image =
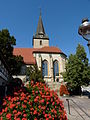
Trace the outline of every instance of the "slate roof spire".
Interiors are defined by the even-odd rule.
[[[42,38],[49,39],[47,35],[46,36],[45,32],[42,19],[41,14],[41,8],[40,10],[40,14],[38,24],[36,34],[32,37],[35,38]]]
[[[45,34],[45,32],[42,20],[41,14],[41,10],[40,9],[40,14],[38,24],[36,34]]]

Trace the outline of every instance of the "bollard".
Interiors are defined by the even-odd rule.
[[[70,108],[69,99],[66,99],[66,100],[68,104],[68,111],[70,115]]]

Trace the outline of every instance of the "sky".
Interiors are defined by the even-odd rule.
[[[16,39],[16,46],[14,47],[22,47],[26,48],[26,47],[30,48],[34,46],[32,46],[32,41],[33,35],[36,31],[40,13],[40,8],[41,8],[43,24],[45,29],[46,34],[49,36],[50,42],[50,46],[55,46],[59,47],[68,57],[71,54],[75,54],[76,48],[79,43],[84,46],[86,53],[87,51],[87,56],[89,59],[89,51],[87,45],[87,41],[84,40],[78,33],[78,29],[82,21],[82,19],[87,17],[90,21],[90,0],[0,0],[0,30],[4,29],[8,29],[10,33],[11,37],[13,35]]]

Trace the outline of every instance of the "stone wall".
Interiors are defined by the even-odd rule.
[[[45,39],[47,40],[43,39],[45,40],[41,39],[33,39],[33,48],[41,48],[45,46],[49,46],[49,40]],[[40,46],[40,40],[42,44]]]

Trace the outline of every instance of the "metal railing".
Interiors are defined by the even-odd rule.
[[[90,117],[78,104],[73,100],[71,99],[66,99],[66,100],[68,104],[68,110],[69,114],[71,114],[70,107],[70,102],[68,101],[71,101],[84,113],[89,119]],[[85,120],[83,116],[77,111],[78,110],[74,108],[76,107],[73,107],[76,112],[80,115],[83,120]]]

